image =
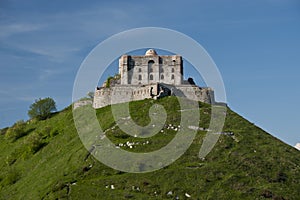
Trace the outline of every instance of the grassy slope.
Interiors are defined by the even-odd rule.
[[[0,157],[0,199],[136,199],[173,199],[177,196],[186,200],[185,193],[191,195],[191,199],[262,199],[266,198],[281,199],[297,199],[300,195],[300,153],[293,148],[283,143],[228,109],[224,131],[234,131],[234,137],[222,135],[214,149],[209,154],[205,160],[201,160],[197,157],[205,132],[199,131],[191,146],[185,154],[172,164],[160,170],[151,173],[137,174],[124,173],[105,166],[90,156],[86,159],[87,151],[81,143],[73,123],[71,106],[44,121],[37,122],[33,121],[26,123],[23,136],[14,141],[7,139],[6,130],[1,130],[0,141],[1,152]],[[142,143],[148,140],[151,144],[137,146],[133,149],[123,148],[129,151],[152,151],[165,145],[175,136],[175,131],[166,129],[152,138],[140,139],[129,137],[117,129],[107,131],[107,135],[114,143],[123,143],[127,141],[138,141]],[[148,109],[154,102],[150,99],[131,103],[131,116],[138,124],[145,125],[149,122]],[[179,125],[180,114],[175,110],[179,109],[175,98],[165,98],[155,102],[163,105],[168,113],[167,124]],[[96,111],[101,125],[107,130],[114,124],[109,106]],[[200,104],[201,110],[201,116],[200,127],[207,127],[209,122],[210,105]],[[33,152],[32,147],[36,142],[43,144]],[[39,136],[37,141],[33,139],[35,135]],[[167,195],[168,191],[172,191],[172,195]],[[114,185],[115,189],[111,189],[110,185]]]

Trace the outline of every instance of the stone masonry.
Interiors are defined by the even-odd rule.
[[[174,95],[188,98],[197,101],[213,104],[215,103],[214,98],[214,93],[212,89],[207,87],[202,87],[196,86],[191,78],[187,80],[183,80],[183,63],[181,55],[157,55],[156,50],[150,49],[146,51],[145,55],[137,56],[123,55],[119,60],[119,75],[111,79],[107,80],[110,83],[105,83],[100,87],[96,88],[94,97],[93,106],[95,108],[100,108],[112,104],[122,103],[132,101],[146,99],[155,99],[167,96]]]

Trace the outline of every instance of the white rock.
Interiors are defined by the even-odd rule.
[[[167,194],[167,196],[169,196],[173,195],[173,192],[171,191],[170,190]]]
[[[129,146],[130,149],[134,148],[132,147],[134,146]]]
[[[100,139],[102,140],[107,137],[104,135],[103,136],[102,135]]]
[[[185,193],[185,195],[188,199],[189,198],[191,197],[192,196],[187,193]]]
[[[114,185],[111,185],[111,189],[115,190],[113,189],[115,189]]]
[[[198,130],[200,128],[196,126],[188,126],[188,128],[194,130]]]
[[[300,150],[300,143],[297,143],[294,147],[299,150]]]

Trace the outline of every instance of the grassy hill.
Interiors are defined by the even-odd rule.
[[[18,122],[12,127],[1,130],[0,141],[0,199],[177,199],[300,199],[300,152],[280,141],[232,111],[228,109],[224,131],[235,133],[221,135],[216,145],[206,158],[201,160],[197,157],[206,131],[198,131],[193,143],[183,156],[170,165],[154,172],[137,174],[123,172],[109,168],[98,161],[84,148],[77,134],[73,119],[71,106],[58,113],[53,114],[51,118],[41,121]],[[168,113],[167,123],[162,132],[148,139],[135,138],[125,134],[118,127],[112,128],[115,124],[109,106],[97,110],[97,116],[101,125],[106,131],[107,137],[116,144],[124,144],[129,141],[139,143],[132,148],[125,145],[121,147],[128,151],[139,152],[148,152],[163,147],[175,136],[180,117],[178,104],[175,97],[168,97],[156,101],[150,100],[139,101],[130,103],[131,117],[137,124],[144,125],[149,123],[148,109],[155,103],[163,105]],[[199,103],[201,116],[199,127],[208,128],[210,116],[210,105]]]

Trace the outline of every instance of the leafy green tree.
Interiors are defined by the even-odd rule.
[[[48,97],[43,99],[40,98],[37,100],[32,104],[31,103],[30,109],[28,112],[28,114],[30,118],[36,118],[40,120],[46,119],[50,116],[53,111],[56,111],[56,104],[55,102],[52,98]]]

